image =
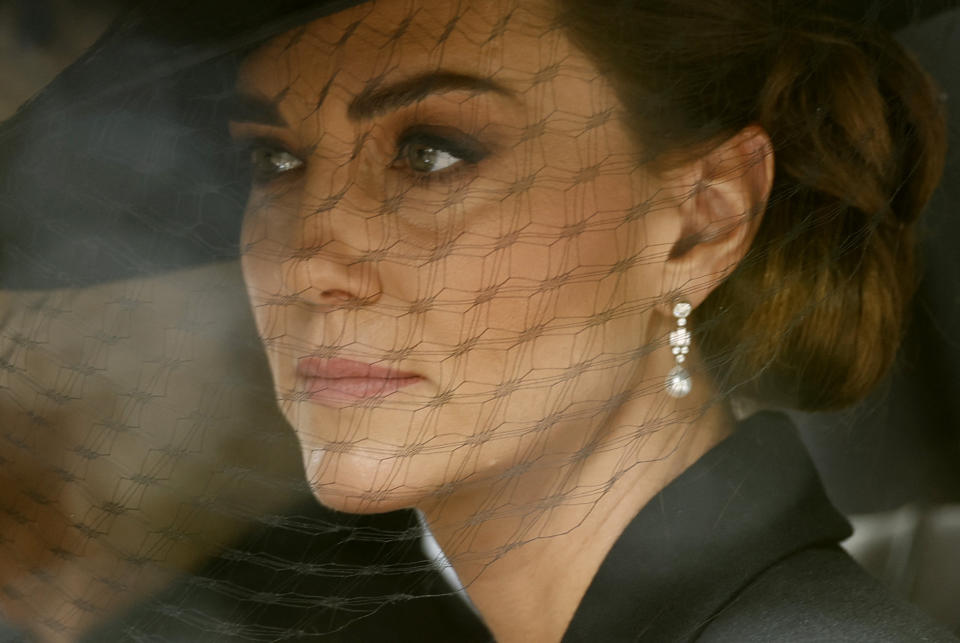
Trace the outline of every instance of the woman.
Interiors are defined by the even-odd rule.
[[[914,281],[910,228],[940,175],[942,121],[931,85],[893,41],[815,11],[762,3],[479,3],[394,1],[361,4],[286,32],[254,51],[241,67],[232,136],[250,144],[255,176],[242,236],[242,267],[282,411],[296,432],[313,493],[325,506],[356,513],[418,508],[497,641],[615,640],[847,640],[893,640],[938,634],[917,622],[903,623],[835,546],[847,530],[823,497],[785,416],[761,412],[737,427],[731,401],[743,397],[816,409],[849,404],[873,387],[890,363]],[[852,591],[857,607],[838,603]]]
[[[836,546],[849,528],[826,500],[793,429],[783,415],[763,411],[737,423],[753,405],[835,408],[860,398],[879,380],[891,360],[913,282],[912,226],[937,181],[942,161],[942,115],[927,78],[888,36],[812,9],[775,3],[419,2],[389,0],[373,3],[289,3],[269,30],[253,30],[233,44],[247,45],[230,108],[230,133],[248,152],[254,174],[240,244],[244,277],[281,410],[297,435],[311,491],[327,507],[354,513],[420,509],[481,619],[499,641],[616,640],[948,640],[948,636],[882,593]],[[218,227],[195,225],[209,210],[180,208],[185,221],[160,221],[158,231],[189,229],[201,248],[224,254]],[[135,239],[154,254],[118,252],[103,263],[145,266],[170,257],[161,241]],[[156,102],[144,93],[129,112]],[[146,84],[165,79],[148,68]]]

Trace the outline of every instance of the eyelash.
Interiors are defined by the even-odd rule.
[[[477,139],[451,128],[419,125],[407,128],[398,138],[395,145],[397,151],[388,168],[405,172],[416,185],[453,180],[466,169],[475,166],[490,153]],[[302,168],[306,161],[288,150],[284,144],[276,140],[260,138],[254,138],[244,142],[244,150],[248,155],[253,174],[253,181],[257,184],[268,184]],[[457,159],[451,165],[437,170],[423,172],[415,170],[410,164],[415,147],[436,152]],[[268,158],[272,155],[286,155],[284,162],[296,164],[286,169],[264,168],[262,163],[281,164]]]
[[[474,138],[452,128],[420,125],[408,128],[399,136],[396,144],[397,152],[389,167],[407,172],[415,183],[419,185],[438,182],[448,182],[460,176],[465,169],[474,167],[489,155],[487,148]],[[430,150],[457,159],[455,163],[443,168],[432,171],[418,171],[411,166],[412,155],[417,147],[423,150]]]
[[[272,139],[256,138],[244,141],[243,150],[249,161],[252,172],[252,179],[255,184],[266,184],[280,178],[281,176],[295,172],[303,167],[305,163],[299,156],[289,151],[284,144]],[[286,169],[263,167],[262,163],[271,163],[267,157],[272,155],[284,155],[288,157],[284,161],[295,165]],[[258,155],[263,155],[259,160]]]

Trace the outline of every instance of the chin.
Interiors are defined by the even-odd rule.
[[[336,511],[355,514],[373,514],[413,508],[424,495],[403,484],[401,476],[393,477],[389,460],[379,460],[348,452],[332,452],[319,449],[303,450],[303,461],[307,481],[314,496],[323,506]]]
[[[343,513],[359,515],[381,514],[399,510],[412,508],[410,505],[394,501],[390,499],[380,500],[373,500],[369,496],[359,495],[350,495],[339,490],[328,488],[318,488],[310,485],[314,496],[320,504],[329,509]]]

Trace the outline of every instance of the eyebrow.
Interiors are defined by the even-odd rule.
[[[423,73],[382,86],[375,85],[365,89],[351,101],[347,113],[352,120],[359,120],[369,118],[418,102],[429,95],[451,91],[466,90],[476,93],[491,92],[512,98],[516,97],[514,93],[502,85],[491,79],[447,71],[436,71]]]
[[[516,98],[515,93],[491,79],[453,72],[440,71],[423,73],[385,85],[376,85],[366,88],[349,103],[347,114],[353,120],[366,119],[386,113],[417,102],[432,94],[461,90],[468,90],[476,93],[491,92],[511,98]],[[278,107],[282,96],[271,99],[262,96],[240,93],[235,93],[229,100],[227,111],[228,121],[255,123],[271,126],[282,127],[288,126]]]
[[[272,126],[283,127],[287,125],[278,108],[279,98],[271,100],[265,97],[240,93],[234,93],[229,99],[226,110],[229,121],[255,123]]]

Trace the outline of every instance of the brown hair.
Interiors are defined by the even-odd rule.
[[[560,0],[563,23],[573,39],[613,81],[647,160],[658,165],[692,159],[751,124],[760,124],[771,136],[775,157],[775,182],[757,236],[746,258],[694,313],[693,328],[703,357],[724,391],[739,387],[766,400],[810,410],[841,407],[864,397],[886,373],[900,344],[909,302],[916,288],[915,222],[940,179],[946,151],[944,110],[933,81],[888,32],[832,17],[811,2],[766,0]]]

